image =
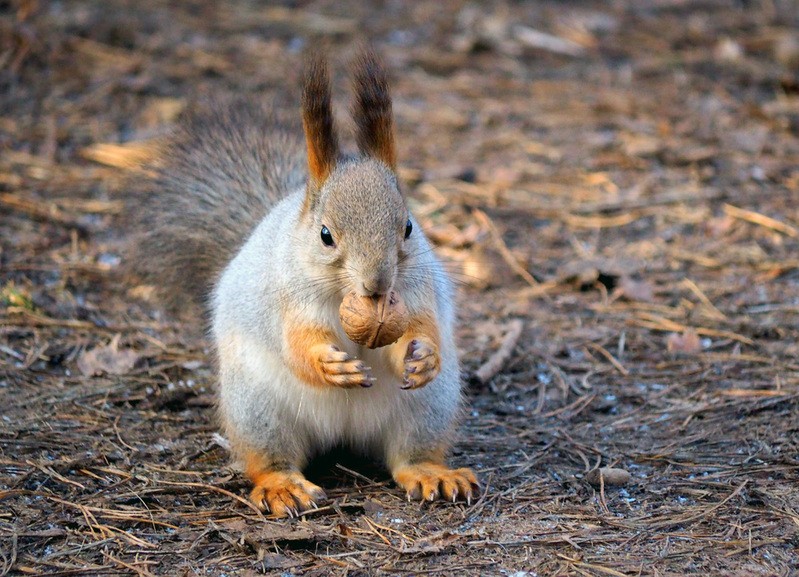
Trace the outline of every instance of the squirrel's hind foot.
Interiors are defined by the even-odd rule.
[[[479,491],[479,483],[474,473],[469,468],[451,469],[443,465],[431,462],[424,462],[400,467],[393,471],[393,476],[396,482],[405,489],[409,500],[424,500],[433,501],[440,498],[449,501],[463,500],[470,504]]]
[[[293,516],[297,516],[305,511],[317,508],[317,504],[327,499],[323,490],[318,486],[308,481],[301,473],[294,471],[270,471],[261,473],[253,479],[254,487],[250,493],[250,497],[254,504],[263,510],[269,511],[273,517],[279,518]]]

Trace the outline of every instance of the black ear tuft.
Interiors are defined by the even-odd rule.
[[[338,143],[334,128],[334,122],[331,104],[330,83],[325,59],[318,53],[310,56],[307,61],[304,73],[304,82],[302,100],[302,116],[307,148],[310,183],[314,189],[318,190],[334,169],[338,155]]]
[[[354,87],[355,97],[352,109],[352,114],[357,127],[356,138],[359,148],[363,154],[379,159],[389,166],[392,170],[396,170],[396,155],[393,131],[392,105],[386,74],[374,52],[366,47],[362,52],[356,63],[354,73]]]

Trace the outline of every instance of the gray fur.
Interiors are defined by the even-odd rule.
[[[154,176],[149,179],[138,178],[131,183],[131,195],[137,232],[130,261],[135,272],[158,287],[165,300],[173,306],[183,304],[186,295],[203,306],[219,274],[271,207],[288,193],[301,187],[306,178],[304,150],[296,128],[279,119],[269,105],[241,99],[227,98],[200,104],[182,119],[172,135],[161,145],[156,162],[147,168]]]

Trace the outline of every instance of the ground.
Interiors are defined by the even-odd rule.
[[[502,574],[507,575],[796,575],[799,567],[799,8],[793,0],[463,2],[216,2],[11,0],[0,5],[0,575]],[[129,199],[123,182],[138,154],[194,99],[220,90],[276,98],[296,111],[300,62],[308,46],[323,45],[336,72],[336,108],[345,131],[348,88],[344,70],[364,38],[377,47],[391,72],[403,188],[459,286],[461,347],[466,406],[451,461],[479,473],[483,492],[472,504],[410,504],[379,467],[339,454],[317,463],[312,477],[327,488],[330,502],[299,520],[273,521],[247,505],[247,484],[232,465],[215,423],[213,360],[199,321],[168,315],[123,273]],[[622,486],[590,480],[596,467],[621,468],[632,475]]]

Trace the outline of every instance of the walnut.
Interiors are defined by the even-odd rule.
[[[353,291],[345,296],[339,310],[341,324],[349,338],[354,342],[372,349],[382,347],[395,342],[402,336],[409,326],[409,315],[402,299],[395,291],[377,297],[363,296]]]

